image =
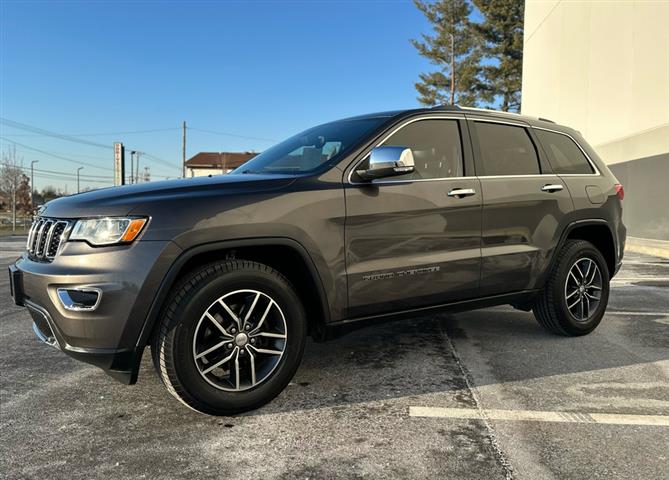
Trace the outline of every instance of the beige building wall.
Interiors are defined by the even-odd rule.
[[[626,189],[625,220],[632,234],[669,239],[669,200],[664,183],[669,177],[669,1],[598,0],[588,1],[564,0],[527,0],[525,7],[522,114],[548,118],[579,130],[623,183]],[[665,206],[657,211],[649,211],[649,206],[658,203]]]
[[[187,167],[187,172],[186,176],[189,177],[205,176],[212,175],[218,175],[226,173],[226,174],[233,170],[231,169],[225,169],[225,170],[218,168],[219,169],[207,168],[195,168]]]
[[[523,75],[522,113],[549,118],[576,128],[585,136],[607,163],[612,164],[669,152],[669,1],[648,1],[604,0],[600,1],[528,0],[526,4]]]

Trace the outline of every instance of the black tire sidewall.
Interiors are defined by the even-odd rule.
[[[581,335],[586,334],[594,330],[601,321],[605,313],[607,307],[609,294],[609,276],[608,267],[605,260],[600,252],[592,245],[588,242],[583,241],[574,245],[572,249],[562,258],[557,273],[557,281],[554,286],[553,298],[558,299],[555,306],[562,320],[562,325],[568,330],[570,334]],[[577,321],[568,310],[564,291],[565,287],[565,283],[570,270],[576,261],[581,258],[588,258],[594,261],[599,269],[602,277],[602,288],[600,301],[594,314],[588,321],[584,322]]]
[[[305,316],[299,299],[290,286],[277,272],[271,270],[261,271],[255,268],[242,268],[217,276],[204,277],[190,294],[182,300],[176,313],[179,319],[176,324],[172,344],[175,373],[184,390],[199,404],[205,405],[198,410],[206,410],[210,413],[218,413],[229,414],[253,409],[265,404],[281,392],[290,381],[298,367],[303,353],[306,336]],[[207,382],[198,371],[193,358],[193,336],[199,320],[208,307],[219,298],[229,292],[244,289],[253,289],[267,294],[279,305],[285,317],[287,332],[286,348],[280,361],[271,376],[260,384],[248,390],[233,392],[218,389]]]

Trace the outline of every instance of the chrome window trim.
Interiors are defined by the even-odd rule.
[[[478,179],[492,179],[515,178],[545,178],[551,176],[558,176],[557,174],[550,172],[552,173],[540,174],[529,174],[507,175],[495,175],[479,176]]]
[[[518,120],[519,121],[513,120],[507,121],[507,120],[495,118],[488,118],[467,116],[466,115],[467,119],[475,122],[479,122],[496,123],[525,128],[531,127],[531,124]]]
[[[593,169],[595,173],[585,174],[556,174],[562,177],[590,177],[601,176],[601,172],[599,170],[596,165],[587,153],[582,147],[576,139],[568,133],[548,128],[532,126],[531,128],[538,130],[541,130],[566,136],[573,141],[575,145],[579,148]]]
[[[352,174],[358,166],[369,157],[372,149],[380,145],[401,129],[410,124],[418,121],[433,120],[466,120],[465,115],[427,115],[409,119],[395,128],[367,151],[364,156],[351,167],[347,176],[347,180],[350,185],[378,185],[398,183],[410,183],[417,182],[436,181],[464,179],[473,179],[477,177],[445,177],[426,179],[398,180],[383,180],[368,182],[354,182],[351,180]],[[461,148],[465,146],[462,145],[462,133],[458,124],[459,135],[460,133]],[[464,171],[464,147],[462,153],[462,167]]]

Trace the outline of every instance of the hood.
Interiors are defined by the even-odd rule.
[[[185,201],[205,197],[277,190],[289,185],[297,178],[291,175],[230,174],[153,182],[105,188],[56,199],[47,203],[39,213],[45,216],[60,218],[74,218],[90,216],[126,216],[134,209],[142,204],[169,199],[173,200],[181,198]]]

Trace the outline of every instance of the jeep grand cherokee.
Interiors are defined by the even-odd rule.
[[[441,107],[365,115],[313,127],[267,150],[227,175],[123,186],[84,193],[49,202],[32,224],[25,253],[9,268],[14,301],[29,308],[38,338],[78,359],[94,364],[128,385],[136,382],[143,350],[149,345],[155,368],[170,393],[192,409],[211,414],[233,414],[260,407],[281,392],[299,367],[307,335],[322,341],[343,327],[367,320],[508,304],[533,312],[541,327],[558,334],[572,336],[589,334],[602,321],[609,295],[609,282],[620,266],[626,234],[621,219],[623,188],[578,132],[543,119],[456,107]]]

